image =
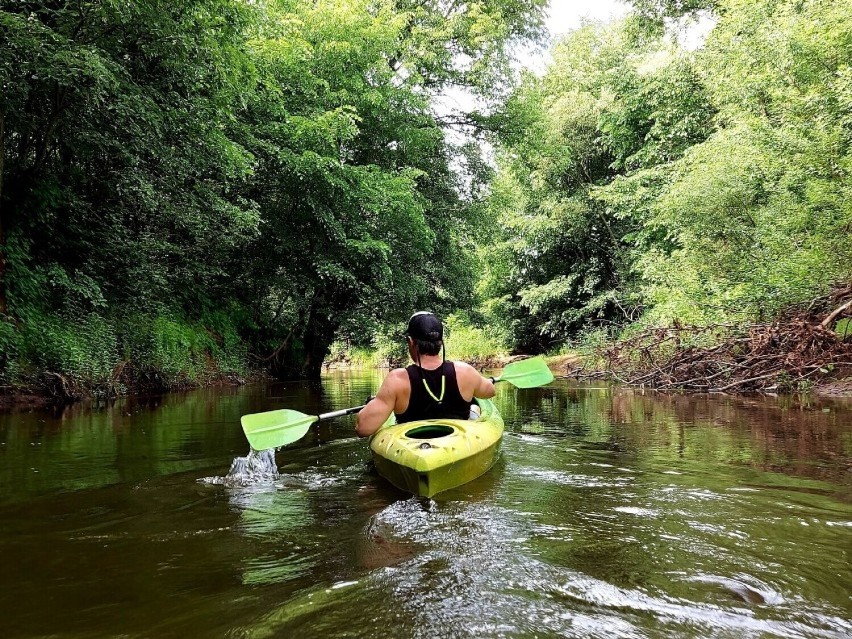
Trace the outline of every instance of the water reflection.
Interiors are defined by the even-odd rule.
[[[706,396],[663,395],[615,387],[586,391],[582,387],[557,385],[530,391],[513,390],[501,396],[500,409],[508,421],[515,423],[514,432],[559,438],[570,437],[593,443],[605,449],[639,453],[646,456],[707,460],[711,458],[724,464],[744,465],[798,476],[848,481],[847,467],[852,451],[852,431],[849,418],[852,403],[832,400],[817,401],[806,398],[756,399]]]

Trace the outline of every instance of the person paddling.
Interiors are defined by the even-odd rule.
[[[434,314],[423,311],[413,314],[408,323],[406,338],[410,357],[414,363],[406,368],[395,369],[389,373],[376,394],[358,414],[356,433],[361,437],[367,437],[376,432],[393,412],[398,423],[437,418],[468,419],[471,415],[474,398],[487,399],[495,395],[494,383],[465,362],[446,362],[442,323]]]

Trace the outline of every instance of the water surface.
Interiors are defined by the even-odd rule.
[[[320,386],[302,383],[207,390],[147,399],[127,399],[105,407],[73,406],[61,412],[20,412],[0,416],[0,612],[4,637],[114,637],[226,636],[231,637],[844,637],[852,635],[852,404],[839,401],[668,396],[558,382],[547,388],[521,391],[502,386],[496,401],[508,427],[497,466],[480,479],[430,500],[413,499],[372,473],[367,446],[353,436],[351,417],[317,425],[304,439],[276,454],[280,477],[241,487],[208,482],[227,473],[233,460],[248,450],[238,422],[241,414],[286,407],[312,413],[357,405],[379,385],[380,373],[327,375]]]

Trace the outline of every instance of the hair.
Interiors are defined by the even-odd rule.
[[[412,337],[411,338],[418,351],[421,355],[436,355],[440,352],[442,344],[442,340],[423,340]]]

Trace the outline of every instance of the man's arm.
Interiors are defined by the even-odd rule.
[[[473,394],[474,398],[487,399],[494,397],[496,393],[494,384],[490,378],[483,377],[477,370],[468,364],[463,362],[456,362],[457,378],[461,372],[468,381],[467,389],[473,387]]]
[[[477,372],[478,377],[479,375],[478,385],[474,393],[474,397],[484,399],[489,399],[494,397],[496,393],[495,386],[491,379],[483,376]]]
[[[400,372],[408,377],[404,370],[398,369],[391,372],[382,384],[374,398],[365,405],[358,415],[356,425],[356,434],[360,437],[367,437],[376,432],[388,418],[394,410],[396,405],[396,400],[400,382]]]

